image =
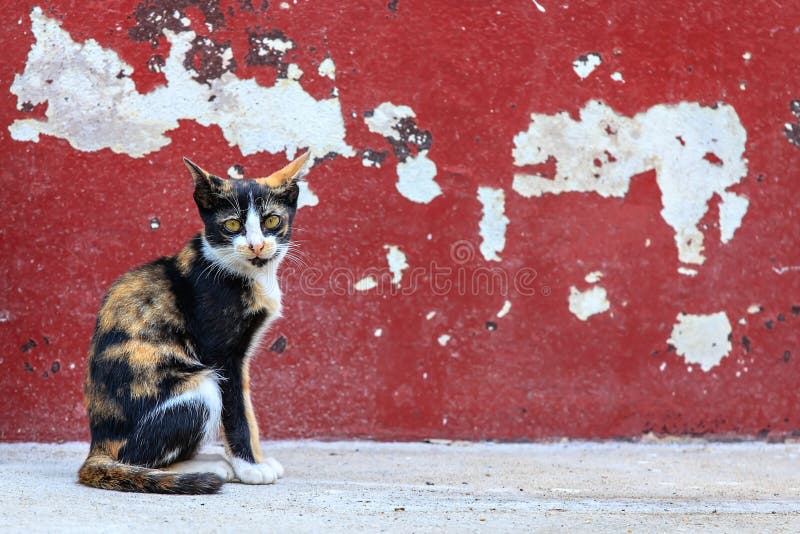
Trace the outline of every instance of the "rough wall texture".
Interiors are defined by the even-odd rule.
[[[325,437],[519,439],[634,436],[645,433],[783,436],[800,428],[800,216],[800,11],[786,2],[552,1],[455,2],[374,1],[158,0],[105,2],[102,9],[68,1],[1,1],[0,117],[0,208],[0,375],[2,440],[51,440],[87,438],[81,391],[85,354],[101,295],[115,278],[136,264],[173,252],[199,227],[181,155],[232,178],[270,171],[307,146],[317,160],[303,192],[296,225],[303,257],[284,268],[285,316],[270,333],[252,372],[257,415],[268,437]]]

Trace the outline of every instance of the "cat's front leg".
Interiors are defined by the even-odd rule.
[[[231,366],[226,371],[227,379],[221,382],[223,406],[222,419],[226,448],[230,457],[230,462],[239,481],[246,484],[271,484],[283,475],[283,467],[271,457],[260,463],[261,453],[258,442],[258,430],[249,397],[249,386],[246,369],[242,366]]]

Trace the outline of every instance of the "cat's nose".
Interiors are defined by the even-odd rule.
[[[253,244],[249,244],[250,249],[256,256],[260,255],[260,254],[263,249],[265,245],[265,243],[261,242],[262,243]]]

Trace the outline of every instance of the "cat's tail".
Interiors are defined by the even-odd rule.
[[[213,473],[175,473],[149,468],[125,464],[113,459],[109,454],[90,454],[80,469],[78,474],[79,482],[92,487],[111,490],[133,492],[171,494],[209,494],[218,492],[225,480]]]

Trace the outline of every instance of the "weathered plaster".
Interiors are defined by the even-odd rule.
[[[575,286],[571,286],[568,299],[569,309],[576,317],[583,321],[594,315],[607,311],[610,307],[605,288],[598,286],[594,286],[585,291],[579,291]]]
[[[506,230],[509,220],[505,213],[505,192],[501,189],[486,187],[479,187],[477,196],[482,206],[483,215],[479,223],[479,230],[481,238],[480,250],[486,261],[502,261],[497,253],[502,251],[505,246],[505,239]]]
[[[732,327],[725,312],[719,312],[707,315],[695,315],[679,313],[668,342],[675,346],[677,354],[683,356],[687,363],[699,364],[702,370],[706,372],[720,363],[723,358],[729,354],[732,348],[730,337]]]

